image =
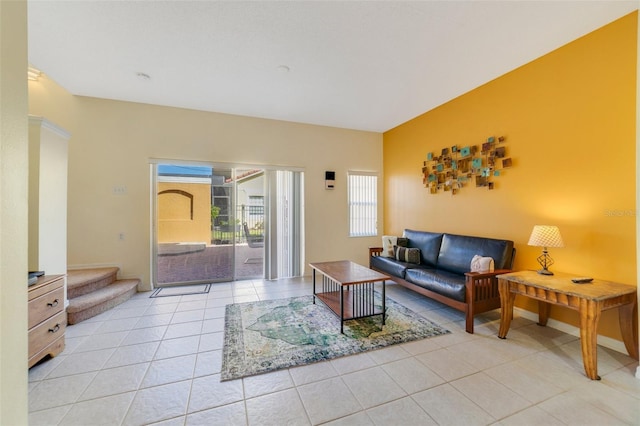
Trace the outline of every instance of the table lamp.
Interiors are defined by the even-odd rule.
[[[548,247],[564,247],[563,241],[557,226],[541,225],[535,225],[532,231],[528,244],[530,246],[543,247],[542,254],[537,259],[537,260],[543,268],[537,271],[539,274],[548,275],[555,275],[548,269],[554,262],[548,253]]]

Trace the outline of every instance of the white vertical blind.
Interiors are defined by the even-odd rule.
[[[353,171],[348,173],[348,193],[349,215],[349,236],[355,237],[366,236],[377,236],[377,175],[370,173]]]

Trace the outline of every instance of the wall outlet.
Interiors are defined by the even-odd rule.
[[[125,234],[124,232],[120,232],[118,235],[118,239],[122,241],[123,240],[125,240]]]

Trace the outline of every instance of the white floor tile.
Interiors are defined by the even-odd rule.
[[[532,404],[514,392],[482,372],[456,380],[451,383],[458,391],[462,393],[469,399],[497,419],[501,419],[531,406]]]
[[[196,336],[183,337],[161,341],[155,356],[154,359],[161,359],[197,353],[200,337],[196,335]]]
[[[298,391],[301,399],[309,418],[313,424],[318,424],[353,414],[362,410],[363,408],[340,377],[326,380],[305,385],[298,387]]]
[[[142,363],[151,361],[158,348],[160,341],[155,342],[151,342],[134,345],[122,346],[116,349],[104,366],[104,368],[110,368],[139,363]]]
[[[186,412],[191,384],[190,380],[174,383],[140,390],[137,392],[123,423],[125,425],[141,425],[160,421],[186,414]]]
[[[341,376],[343,380],[356,398],[365,409],[373,407],[408,395],[385,371],[382,367],[376,367],[359,371]]]
[[[324,422],[324,426],[371,426],[376,425],[365,412],[358,412],[358,413],[341,418],[325,423]],[[391,422],[393,423],[387,423],[387,425],[391,424],[395,424],[399,425],[400,423]]]
[[[47,378],[53,378],[83,373],[100,370],[116,350],[112,348],[110,349],[106,349],[76,354],[76,353],[67,356],[61,361],[59,365],[50,372]]]
[[[445,348],[421,354],[416,356],[416,359],[425,365],[441,377],[447,381],[451,381],[480,371],[480,369],[466,362],[465,357],[459,354],[454,350]]]
[[[189,404],[188,412],[191,413],[217,407],[235,402],[240,401],[244,398],[242,380],[235,380],[220,382],[220,375],[217,374],[193,379],[193,382]]]
[[[195,413],[189,414],[186,418],[186,426],[209,426],[214,425],[237,426],[243,426],[247,425],[245,405],[242,401],[235,403]]]
[[[170,323],[173,324],[183,323],[195,321],[202,321],[204,318],[205,309],[198,309],[196,310],[190,310],[179,312],[174,313]]]
[[[623,425],[627,423],[613,416],[612,416],[596,407],[591,406],[584,400],[573,394],[565,393],[552,398],[539,404],[538,407],[566,424],[573,425],[605,425],[609,426],[616,425]]]
[[[43,380],[29,395],[29,412],[47,409],[64,405],[74,403],[97,374],[95,371],[90,373],[78,374],[58,378]]]
[[[73,352],[75,354],[83,352],[92,351],[116,347],[120,345],[124,338],[129,333],[126,331],[120,331],[122,332],[109,333],[94,335],[85,337],[81,343],[77,345]]]
[[[202,328],[202,321],[197,321],[193,322],[188,322],[173,324],[168,325],[163,339],[171,339],[184,337],[191,336],[199,336],[201,332]]]
[[[333,366],[331,362],[323,361],[289,369],[290,373],[295,384],[299,386],[310,383],[323,380],[337,376],[338,374]]]
[[[164,336],[168,326],[154,326],[156,327],[142,328],[137,328],[130,331],[128,333],[121,343],[123,346],[150,342],[162,340]]]
[[[508,417],[494,424],[497,426],[513,426],[534,425],[557,426],[561,426],[565,424],[537,406],[533,406],[529,408]]]
[[[293,381],[287,369],[278,371],[242,378],[244,386],[245,398],[249,399],[269,393],[291,388],[294,386]]]
[[[289,389],[246,400],[247,411],[247,415],[250,425],[271,426],[289,425],[294,426],[298,425],[302,426],[311,424],[304,409],[297,392],[293,389]]]
[[[142,363],[101,370],[98,373],[79,399],[79,401],[94,399],[126,392],[137,390],[149,366],[149,363]]]
[[[222,356],[222,350],[215,350],[217,351],[200,352],[197,354],[196,367],[195,365],[194,377],[199,377],[207,375],[216,374],[221,372]]]
[[[196,354],[189,355],[157,360],[151,362],[141,383],[140,387],[145,388],[191,379],[193,376],[196,360]]]
[[[333,366],[338,373],[338,374],[343,375],[348,373],[373,367],[377,365],[373,358],[366,352],[337,358],[330,361]]]
[[[28,418],[28,424],[31,426],[45,426],[58,425],[73,405],[69,404],[70,405],[66,405],[29,413]]]
[[[412,395],[412,397],[429,416],[435,420],[438,425],[456,426],[463,425],[467,426],[480,425],[486,425],[492,423],[495,419],[448,383],[443,385]]]
[[[274,281],[256,280],[214,284],[209,294],[149,299],[150,292],[137,295],[108,312],[67,328],[65,350],[55,358],[48,359],[29,370],[29,424],[36,425],[94,424],[100,423],[169,426],[224,424],[229,425],[281,424],[382,425],[482,425],[635,424],[640,416],[640,382],[635,376],[637,360],[603,347],[598,346],[598,367],[602,381],[590,381],[584,374],[579,338],[516,316],[506,340],[497,339],[499,309],[476,317],[476,334],[465,333],[463,314],[399,286],[387,285],[387,294],[395,300],[413,308],[416,313],[449,329],[450,334],[350,356],[226,382],[220,382],[226,304],[245,299],[272,299],[311,294],[310,277]]]
[[[388,363],[380,366],[407,394],[415,393],[444,383],[444,379],[439,376],[421,362],[413,358]]]
[[[107,426],[120,424],[124,418],[131,403],[135,395],[135,391],[87,401],[76,403],[62,420],[61,425],[74,425],[83,426],[90,425],[94,426],[103,425]]]
[[[372,408],[367,411],[374,424],[383,426],[388,425],[419,426],[438,425],[411,397],[406,397],[401,399]]]

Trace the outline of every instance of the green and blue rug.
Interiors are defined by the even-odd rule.
[[[230,380],[335,358],[406,342],[447,334],[449,331],[426,319],[387,297],[386,302],[387,313],[386,324],[382,328],[381,315],[346,321],[344,327],[344,334],[340,334],[340,319],[319,301],[313,305],[313,295],[283,299],[226,305],[224,345],[222,360],[221,381]]]

